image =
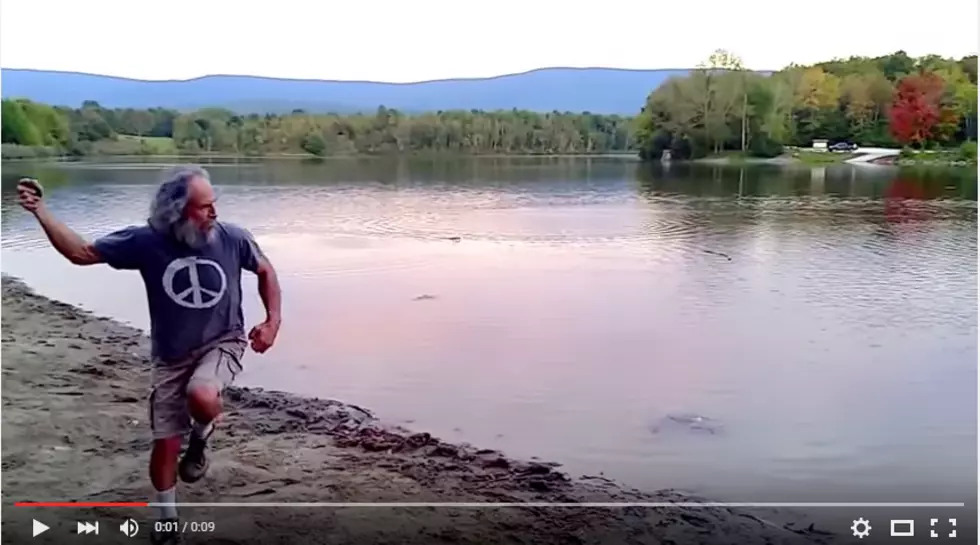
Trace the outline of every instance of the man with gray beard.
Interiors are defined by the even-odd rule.
[[[151,319],[152,371],[149,417],[154,440],[150,461],[150,478],[157,493],[153,501],[161,506],[157,518],[169,524],[155,525],[149,536],[153,544],[178,543],[176,496],[177,477],[190,484],[201,479],[208,469],[207,443],[222,409],[221,393],[242,370],[241,359],[249,340],[254,351],[262,354],[274,344],[281,323],[280,300],[282,295],[275,271],[248,231],[231,224],[217,221],[216,198],[206,170],[196,167],[178,167],[168,172],[153,199],[147,224],[119,230],[90,243],[54,217],[44,206],[40,184],[27,178],[18,183],[19,203],[36,217],[54,248],[76,266],[104,263],[116,269],[139,271],[144,281]],[[266,319],[245,336],[241,283],[242,269],[258,275],[258,292],[265,306]],[[180,457],[182,438],[190,432],[187,451]]]

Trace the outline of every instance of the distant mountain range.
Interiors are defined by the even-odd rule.
[[[279,113],[302,109],[313,112],[353,113],[359,111],[373,111],[380,105],[408,112],[462,109],[498,110],[521,109],[536,111],[564,111],[630,115],[638,113],[649,93],[670,77],[689,73],[683,69],[637,70],[598,68],[546,68],[523,73],[489,78],[439,80],[414,83],[280,79],[263,77],[218,75],[180,81],[148,81],[90,74],[22,69],[0,69],[0,93],[5,98],[24,98],[49,104],[76,107],[86,100],[95,100],[105,107],[128,108],[164,107],[181,110],[191,110],[206,107],[223,107],[242,113],[262,112]]]

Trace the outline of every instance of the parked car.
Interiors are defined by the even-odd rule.
[[[858,146],[856,144],[847,142],[838,142],[828,147],[828,149],[833,152],[848,152],[857,150]]]

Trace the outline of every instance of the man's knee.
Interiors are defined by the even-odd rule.
[[[187,388],[187,394],[189,403],[200,406],[206,406],[219,402],[220,390],[215,385],[203,382],[192,381]]]
[[[217,416],[221,411],[220,389],[210,383],[192,381],[187,390],[188,406],[193,417],[199,421],[207,421]]]

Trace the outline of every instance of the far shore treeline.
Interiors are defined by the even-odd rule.
[[[635,143],[642,158],[659,160],[666,149],[676,158],[696,158],[731,150],[758,157],[774,157],[783,153],[784,146],[810,147],[815,139],[853,143],[869,147],[906,147],[912,150],[960,147],[967,159],[976,160],[977,112],[977,55],[952,60],[933,55],[914,58],[901,51],[877,58],[857,57],[820,63],[810,66],[791,66],[767,76],[743,69],[740,58],[720,49],[688,76],[670,79],[650,94],[636,122]]]
[[[852,142],[865,146],[904,147],[918,149],[955,148],[975,160],[977,125],[977,56],[957,60],[931,56],[913,58],[902,52],[875,58],[856,57],[808,66],[791,66],[770,75],[744,70],[738,57],[721,50],[685,77],[672,78],[653,91],[634,117],[565,112],[495,111],[441,111],[410,116],[382,105],[372,114],[322,114],[296,110],[287,115],[255,113],[243,114],[215,107],[187,113],[168,109],[110,109],[90,101],[77,108],[42,104],[16,98],[2,100],[3,158],[111,155],[173,155],[324,156],[401,153],[447,153],[493,155],[638,153],[644,159],[659,160],[666,149],[677,159],[696,158],[732,151],[759,157],[774,157],[784,153],[784,146],[809,147],[815,139]]]

